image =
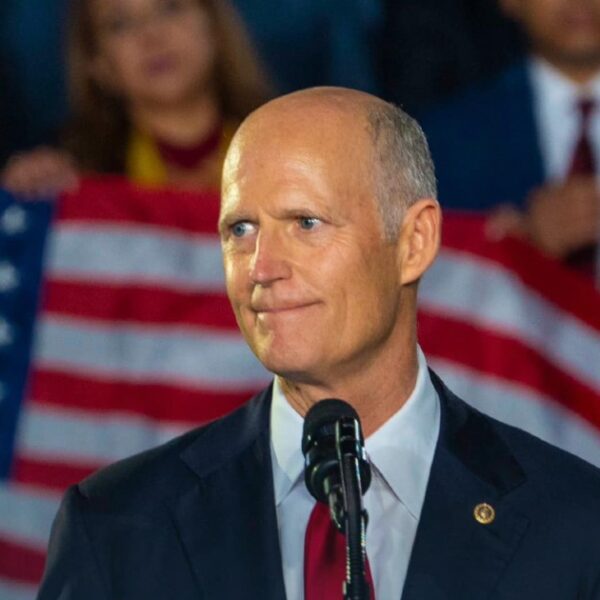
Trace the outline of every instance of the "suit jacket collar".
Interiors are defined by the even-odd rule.
[[[524,483],[526,474],[492,426],[490,420],[468,406],[449,391],[435,374],[431,373],[441,404],[441,427],[421,517],[410,561],[402,600],[448,600],[458,598],[485,598],[497,583],[525,533],[529,519],[511,504],[511,493]],[[208,426],[180,456],[194,475],[173,506],[175,523],[201,590],[206,598],[234,598],[284,600],[285,596],[273,486],[269,432],[269,418],[271,391],[270,387],[232,415]],[[474,507],[484,501],[495,508],[496,519],[488,525],[478,524],[473,515]]]
[[[209,425],[197,440],[182,453],[181,458],[196,476],[188,491],[180,496],[175,507],[175,521],[204,598],[234,598],[284,600],[285,596],[273,486],[269,436],[269,414],[271,391],[270,387],[245,406],[228,417]]]
[[[526,481],[523,470],[501,438],[494,430],[489,419],[469,407],[450,392],[433,372],[432,378],[440,397],[442,409],[442,425],[422,514],[410,561],[402,600],[448,600],[458,598],[485,598],[489,596],[516,551],[529,523],[528,517],[517,509],[511,501],[511,494]],[[487,503],[495,509],[495,519],[487,525],[481,524],[475,519],[474,508],[481,503]]]

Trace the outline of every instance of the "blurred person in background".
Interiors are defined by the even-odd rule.
[[[247,29],[278,93],[319,85],[341,85],[374,92],[379,89],[376,55],[381,38],[383,0],[284,0],[231,0]],[[69,0],[3,0],[0,4],[0,50],[10,64],[11,77],[7,84],[12,95],[19,95],[19,101],[11,105],[11,128],[19,134],[7,141],[7,150],[12,153],[43,144],[56,143],[57,133],[67,117],[67,108],[62,41],[66,29]],[[0,168],[5,163],[6,155],[0,158]]]
[[[495,237],[511,233],[526,237],[545,253],[562,260],[580,271],[593,275],[600,224],[600,201],[597,182],[600,143],[600,0],[500,0],[501,8],[522,26],[529,42],[529,56],[486,85],[469,90],[423,115],[421,121],[430,143],[438,174],[441,202],[446,208],[482,211],[491,211],[490,231]]]
[[[195,188],[217,188],[222,160],[230,138],[239,121],[270,97],[269,85],[240,20],[229,3],[223,0],[75,0],[71,5],[68,57],[68,77],[72,119],[65,132],[61,149],[42,147],[10,159],[2,175],[2,185],[15,193],[34,196],[53,195],[76,186],[80,172],[123,174],[140,183]]]

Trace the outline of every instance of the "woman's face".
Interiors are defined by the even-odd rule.
[[[93,62],[94,73],[99,80],[125,99],[128,104],[161,107],[177,105],[192,100],[212,85],[216,53],[215,33],[210,17],[198,0],[92,0],[92,16],[97,35],[98,54]]]

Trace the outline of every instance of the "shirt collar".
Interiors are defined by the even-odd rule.
[[[418,347],[418,372],[415,388],[402,408],[366,440],[365,445],[370,460],[398,498],[415,518],[419,519],[439,432],[440,412],[438,397],[429,376],[425,357]],[[303,474],[304,462],[301,447],[303,419],[288,403],[276,376],[274,383],[270,418],[275,500],[277,506],[284,500]]]
[[[272,400],[270,418],[271,451],[272,455],[275,497],[276,505],[278,505],[284,500],[303,473],[304,465],[304,460],[301,450],[301,444],[303,428],[303,418],[290,406],[282,390],[279,379],[276,375],[272,389]]]
[[[574,111],[577,98],[588,97],[600,102],[600,73],[584,86],[578,85],[566,77],[562,73],[541,57],[533,56],[530,60],[529,66],[535,95],[537,101],[559,109]]]
[[[440,409],[438,397],[430,377],[423,352],[418,347],[418,373],[414,390],[401,408],[365,441],[365,445],[370,461],[383,477],[398,499],[403,503],[414,518],[418,519],[421,512],[439,433]]]

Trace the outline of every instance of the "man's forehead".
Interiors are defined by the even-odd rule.
[[[263,118],[248,121],[239,130],[233,140],[224,165],[224,186],[230,184],[234,178],[242,176],[257,170],[274,169],[283,165],[299,172],[310,165],[312,169],[321,166],[332,172],[347,169],[355,170],[371,156],[371,146],[365,121],[336,113],[327,114],[328,111],[315,110],[308,114],[298,114],[295,119],[285,118],[284,114],[268,114]]]
[[[318,88],[292,94],[275,100],[260,108],[247,118],[235,134],[224,164],[223,177],[223,196],[239,197],[241,187],[258,182],[262,187],[266,180],[269,185],[294,185],[295,180],[300,182],[305,175],[316,174],[321,176],[323,184],[338,190],[353,188],[355,192],[362,191],[366,182],[371,182],[370,167],[374,152],[368,124],[367,109],[369,102],[379,100],[360,92],[335,88]]]
[[[255,111],[244,121],[235,137],[234,142],[239,141],[241,146],[254,143],[265,145],[272,141],[283,147],[288,144],[308,143],[312,141],[318,144],[339,141],[349,137],[356,139],[365,138],[368,129],[367,108],[370,103],[380,101],[359,91],[334,88],[317,88],[312,90],[306,90],[275,99]]]
[[[272,138],[265,144],[239,146],[229,158],[224,167],[222,196],[231,202],[235,200],[239,201],[248,195],[267,194],[273,197],[284,195],[292,196],[311,195],[316,197],[356,195],[363,195],[365,184],[370,181],[366,168],[364,154],[359,151],[357,144],[321,143],[302,139],[296,140],[284,139],[280,145]],[[253,197],[252,202],[258,202],[259,198]]]

